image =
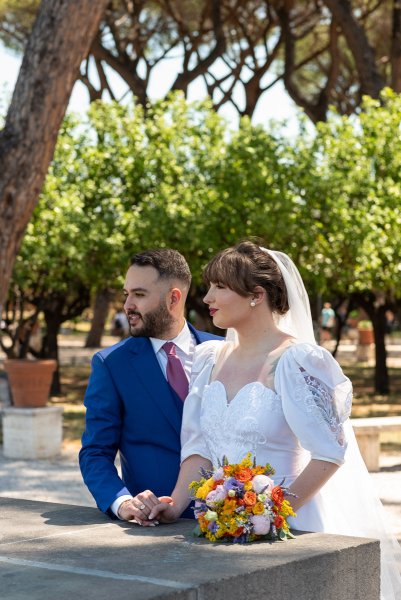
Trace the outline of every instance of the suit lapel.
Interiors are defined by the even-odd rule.
[[[224,341],[224,337],[216,336],[209,333],[197,330],[191,323],[187,322],[190,330],[195,339],[197,345],[198,344],[203,343],[203,342],[212,340],[213,339],[217,340]]]
[[[180,434],[182,414],[182,403],[180,400],[181,406],[177,403],[173,392],[167,382],[163,374],[151,344],[148,338],[133,338],[129,348],[132,354],[132,363],[138,380],[146,390],[159,409],[178,434]]]
[[[194,337],[197,345],[200,343],[201,343],[207,339],[207,334],[203,336],[204,338],[203,340],[202,337],[203,332],[198,331],[192,324],[187,321],[188,326],[191,332],[191,333]]]

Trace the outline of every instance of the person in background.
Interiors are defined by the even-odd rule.
[[[129,336],[130,330],[128,320],[125,312],[121,310],[116,313],[113,319],[111,327],[111,334],[123,338]]]
[[[332,339],[334,331],[335,325],[335,312],[332,307],[330,302],[325,302],[322,309],[321,314],[321,330],[326,333],[323,337],[324,341]]]

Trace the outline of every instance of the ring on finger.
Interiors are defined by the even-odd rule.
[[[140,509],[138,510],[143,510],[147,507],[143,504],[140,504],[138,508]]]

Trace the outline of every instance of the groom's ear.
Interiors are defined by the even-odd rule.
[[[168,300],[168,305],[170,309],[173,309],[180,305],[180,303],[183,297],[183,293],[182,292],[179,288],[175,287],[170,290]]]

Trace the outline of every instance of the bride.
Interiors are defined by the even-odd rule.
[[[381,538],[381,599],[394,600],[401,597],[401,580],[396,561],[400,551],[397,541],[386,530],[387,520],[361,456],[348,418],[351,410],[352,386],[331,354],[315,342],[308,298],[298,270],[286,254],[261,248],[252,242],[247,241],[218,253],[205,268],[204,276],[209,288],[204,300],[217,327],[228,330],[226,342],[207,342],[197,347],[193,366],[190,392],[184,404],[181,467],[176,486],[170,498],[161,498],[161,503],[151,502],[149,521],[171,522],[177,519],[189,504],[188,484],[201,476],[198,470],[216,465],[226,455],[229,462],[238,463],[250,450],[259,464],[271,463],[276,471],[275,480],[279,483],[282,479],[296,497],[290,501],[298,516],[288,521],[292,529],[348,535]]]

